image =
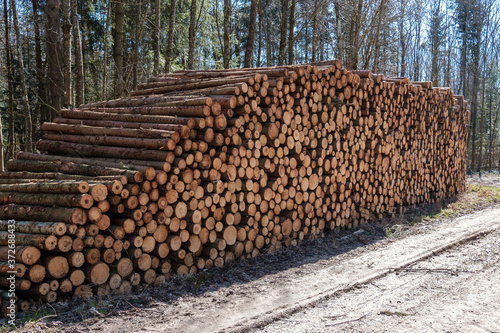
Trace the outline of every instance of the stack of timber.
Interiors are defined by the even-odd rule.
[[[405,78],[389,78],[366,71],[347,71],[338,60],[305,65],[243,69],[180,71],[155,77],[140,85],[129,97],[84,105],[72,110],[63,110],[53,122],[43,124],[44,136],[36,145],[41,154],[22,152],[6,165],[8,172],[0,175],[2,260],[7,260],[8,220],[16,219],[16,258],[20,299],[39,299],[50,302],[64,295],[103,295],[113,290],[127,292],[140,283],[161,284],[172,274],[194,273],[239,258],[253,257],[265,250],[272,251],[282,246],[297,245],[302,239],[320,237],[327,229],[355,227],[388,213],[397,213],[412,205],[430,202],[453,196],[465,190],[467,102],[447,88],[434,88],[430,82],[411,82]],[[4,277],[2,287],[9,286]],[[29,307],[25,301],[20,308]]]

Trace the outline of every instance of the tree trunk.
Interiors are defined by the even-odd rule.
[[[437,1],[432,9],[431,16],[430,30],[431,58],[431,80],[435,86],[438,86],[438,78],[439,74],[438,61],[439,56],[440,36],[441,25],[440,22],[440,11],[441,1]]]
[[[174,33],[175,27],[176,2],[176,1],[177,0],[171,0],[170,13],[169,25],[167,43],[167,47],[165,59],[165,73],[169,73],[171,69],[172,56],[173,46]]]
[[[400,8],[399,29],[399,36],[401,48],[401,67],[400,76],[403,77],[406,75],[406,44],[404,32],[405,14],[405,9],[406,3],[402,0],[400,2]],[[431,34],[433,33],[431,30]]]
[[[114,28],[112,32],[113,36],[114,43],[113,48],[113,54],[115,66],[114,85],[114,96],[119,97],[124,90],[124,54],[123,50],[124,42],[124,19],[125,15],[124,10],[124,2],[120,0],[115,2],[114,13]]]
[[[8,10],[7,0],[3,0],[4,10],[4,21],[5,43],[6,62],[7,70],[8,103],[9,125],[8,129],[8,133],[7,158],[9,159],[15,157],[14,136],[14,121],[13,90],[12,83],[13,79],[12,74],[11,51],[10,38],[10,28]],[[4,160],[2,160],[1,167],[3,172],[4,166]]]
[[[413,78],[414,81],[419,81],[420,77],[420,57],[421,41],[420,43],[421,37],[421,27],[422,21],[421,12],[421,8],[417,8],[416,19],[416,41],[414,54],[415,62]],[[419,5],[418,1],[417,3],[417,7]]]
[[[83,59],[81,39],[79,23],[77,8],[77,0],[71,0],[71,10],[73,29],[74,38],[75,58],[76,82],[76,94],[75,105],[78,106],[84,104],[84,76]]]
[[[223,66],[226,70],[230,65],[231,56],[230,39],[230,23],[231,9],[231,5],[230,0],[224,0],[223,21]]]
[[[46,106],[47,102],[45,83],[44,64],[42,60],[42,52],[40,31],[40,27],[39,25],[42,19],[39,14],[38,0],[32,0],[34,28],[35,54],[36,67],[37,89],[37,100],[35,108],[34,116],[40,124],[46,121],[51,121],[52,117],[51,112]],[[36,122],[33,122],[33,132],[37,131],[36,130]]]
[[[31,113],[31,109],[29,104],[27,86],[24,71],[25,70],[24,65],[23,55],[21,45],[21,41],[19,25],[15,0],[11,0],[10,2],[13,15],[13,20],[16,37],[16,45],[15,49],[18,60],[20,72],[20,76],[22,92],[22,102],[24,110],[25,124],[25,150],[29,152],[33,151],[32,118]]]
[[[149,9],[149,0],[147,3],[146,10],[144,15],[142,18],[141,9],[142,3],[140,0],[138,4],[139,8],[137,11],[138,16],[136,26],[136,34],[134,50],[131,61],[129,70],[127,72],[124,79],[124,87],[125,91],[122,94],[122,96],[127,89],[131,73],[134,72],[134,80],[133,84],[135,87],[136,83],[135,80],[137,76],[137,66],[139,54],[139,46],[148,13]]]
[[[283,65],[285,61],[286,41],[288,21],[288,14],[289,0],[281,0],[281,11],[280,34],[280,42],[278,60],[278,66],[282,66]]]
[[[488,170],[491,171],[493,170],[494,148],[494,142],[496,138],[496,122],[498,114],[498,112],[495,118],[495,123],[493,123],[492,106],[493,100],[492,96],[493,94],[493,90],[491,86],[489,89],[489,98],[488,96],[489,104],[489,126],[490,130],[489,139],[489,157],[488,166],[489,164]]]
[[[160,17],[161,11],[160,4],[160,0],[155,0],[155,25],[153,31],[153,42],[154,58],[153,63],[154,61],[153,70],[153,75],[155,76],[159,74],[159,66],[160,44],[160,34],[161,22]]]
[[[258,8],[259,0],[251,0],[250,18],[248,30],[247,41],[245,53],[244,67],[247,68],[251,67],[255,41],[256,31],[256,21]]]
[[[47,0],[46,5],[46,14],[47,18],[46,27],[47,59],[48,63],[48,77],[50,84],[51,105],[56,113],[60,111],[62,104],[63,85],[59,59],[61,59],[59,39],[60,23],[59,4],[59,0]]]
[[[265,42],[266,48],[266,65],[268,66],[272,66],[273,64],[273,60],[272,49],[271,40],[270,33],[271,35],[270,28],[270,24],[269,19],[265,18],[264,13],[262,7],[263,7],[261,4],[260,9],[260,14],[259,14],[263,23],[262,25],[264,29],[264,36],[266,43]]]
[[[103,66],[102,90],[102,99],[105,100],[107,95],[106,93],[107,81],[107,70],[108,42],[108,35],[109,31],[110,19],[111,2],[108,2],[107,7],[106,21],[105,30],[103,38],[104,47]]]
[[[344,64],[344,48],[341,19],[341,5],[339,4],[339,0],[335,0],[334,2],[335,16],[335,24],[336,32],[337,44],[337,48],[336,46],[337,52],[336,57],[342,61]]]
[[[263,27],[263,19],[261,15],[262,15],[262,0],[259,0],[258,5],[258,15],[259,33],[258,46],[256,67],[261,67],[262,43],[263,45],[263,31],[262,33]]]
[[[318,41],[317,32],[317,28],[318,12],[317,14],[318,1],[314,0],[313,14],[312,23],[312,39],[311,56],[311,60],[312,62],[316,62],[317,46],[317,39]]]
[[[196,9],[197,5],[196,4],[196,0],[191,0],[190,15],[189,38],[188,60],[187,69],[194,69],[195,46],[196,40]]]
[[[4,172],[4,152],[3,135],[3,128],[1,120],[0,121],[0,172]],[[1,118],[1,112],[0,114],[0,120]]]
[[[70,10],[70,0],[61,0],[63,19],[62,23],[63,39],[63,72],[64,88],[63,107],[70,107],[72,104],[71,77],[71,32],[72,28]]]
[[[295,37],[294,33],[295,23],[295,18],[296,0],[291,0],[291,7],[290,12],[289,27],[288,48],[288,64],[292,65],[294,62],[294,41]]]
[[[357,5],[357,9],[354,16],[353,29],[353,37],[351,49],[351,69],[358,69],[360,41],[360,34],[362,22],[362,17],[364,2],[364,0],[358,0]]]

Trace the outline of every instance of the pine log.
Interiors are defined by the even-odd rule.
[[[47,194],[27,193],[5,192],[0,192],[0,203],[10,204],[29,205],[54,206],[67,207],[78,207],[86,209],[91,208],[94,202],[92,196],[85,194],[72,195],[68,194]]]
[[[46,132],[50,132],[64,134],[82,135],[105,136],[114,136],[132,138],[154,138],[161,139],[169,138],[178,143],[180,139],[180,134],[176,131],[170,130],[148,129],[130,129],[118,127],[106,127],[92,126],[71,124],[50,123],[46,122],[42,124],[42,129]]]
[[[16,246],[15,249],[12,249],[8,246],[0,246],[0,260],[6,261],[10,259],[8,255],[15,256],[15,262],[22,263],[26,265],[34,265],[39,261],[41,254],[40,250],[33,246]]]
[[[179,133],[180,137],[185,139],[189,137],[191,129],[187,125],[173,124],[145,123],[139,122],[127,122],[115,121],[97,120],[77,119],[58,118],[54,119],[54,123],[72,125],[80,125],[102,127],[125,129],[134,129],[140,131],[158,130],[167,131],[171,131]]]
[[[27,233],[39,234],[43,234],[48,235],[53,234],[57,236],[61,236],[65,234],[67,230],[66,224],[61,222],[44,222],[22,221],[16,221],[15,226],[16,232]],[[8,221],[0,221],[0,231],[8,231]]]
[[[167,153],[159,150],[146,150],[134,148],[126,148],[110,146],[96,146],[88,144],[82,144],[57,141],[53,141],[41,139],[37,143],[36,145],[39,150],[52,153],[74,155],[77,151],[79,156],[88,157],[108,157],[124,159],[146,160],[161,161],[165,161],[166,159]],[[6,167],[10,170],[14,170],[8,163]],[[98,168],[94,166],[93,168]]]
[[[30,206],[9,204],[0,208],[0,219],[9,219],[22,220],[35,221],[52,222],[57,221],[82,225],[86,223],[87,219],[87,215],[83,209],[79,208],[48,207],[38,206]]]
[[[59,193],[80,194],[84,194],[88,192],[90,188],[89,183],[81,181],[79,182],[72,182],[56,183],[46,182],[32,183],[10,184],[0,184],[0,192],[10,192],[33,193]]]

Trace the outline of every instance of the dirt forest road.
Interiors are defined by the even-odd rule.
[[[385,276],[378,277],[367,283],[358,284],[350,290],[336,294],[292,315],[272,323],[254,331],[267,333],[290,332],[500,332],[500,230],[496,228],[491,233],[471,241],[466,241],[430,257],[403,267],[398,267]]]

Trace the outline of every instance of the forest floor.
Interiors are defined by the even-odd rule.
[[[500,206],[500,176],[482,174],[481,179],[476,175],[468,179],[469,190],[458,198],[437,204],[416,207],[405,214],[370,223],[355,229],[327,233],[326,237],[305,241],[300,246],[282,249],[244,261],[234,261],[223,267],[191,276],[174,277],[161,287],[151,286],[130,295],[109,295],[101,299],[76,299],[50,306],[41,307],[38,311],[24,314],[18,321],[19,331],[70,332],[359,332],[407,332],[411,331],[500,332]]]

